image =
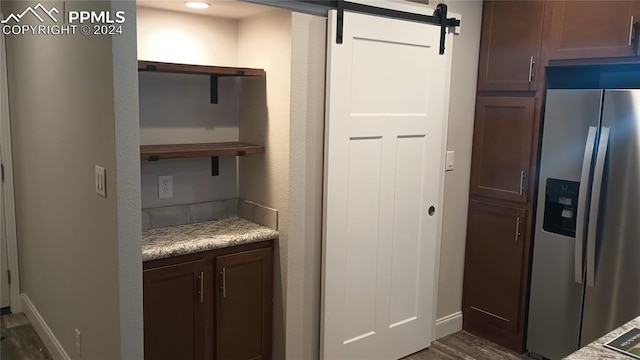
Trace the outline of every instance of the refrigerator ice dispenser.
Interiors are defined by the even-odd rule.
[[[571,237],[575,237],[576,227],[576,214],[579,186],[579,182],[548,178],[546,184],[545,205],[544,212],[543,229],[546,231]]]

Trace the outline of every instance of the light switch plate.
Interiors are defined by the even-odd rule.
[[[159,190],[159,198],[161,199],[168,198],[172,198],[173,196],[173,179],[172,175],[168,175],[166,176],[159,176],[158,178]]]
[[[451,171],[454,170],[454,159],[455,151],[447,151],[446,156],[446,166],[445,170],[447,171]]]
[[[100,166],[95,165],[95,189],[97,194],[101,196],[106,198],[106,169]]]

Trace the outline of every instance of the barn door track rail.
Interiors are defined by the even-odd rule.
[[[336,43],[341,45],[343,40],[344,10],[360,13],[405,20],[435,25],[440,27],[440,41],[439,54],[443,55],[445,50],[445,39],[448,28],[452,29],[456,27],[460,26],[460,20],[455,18],[447,18],[447,5],[442,3],[437,5],[433,15],[426,15],[396,10],[384,8],[368,5],[341,0],[301,0],[305,2],[322,5],[337,10],[337,20]]]

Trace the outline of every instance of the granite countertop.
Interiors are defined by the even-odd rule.
[[[142,255],[143,261],[152,260],[216,249],[257,242],[277,239],[279,235],[276,231],[241,218],[236,217],[225,219],[146,230],[142,232]]]
[[[595,341],[577,351],[565,358],[565,360],[575,360],[598,359],[612,359],[629,360],[631,357],[605,347],[602,345],[614,339],[634,327],[640,328],[640,316],[607,334]]]

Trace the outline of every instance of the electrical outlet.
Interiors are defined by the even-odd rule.
[[[106,172],[105,168],[96,165],[95,168],[95,189],[97,194],[101,196],[106,198]]]
[[[451,171],[454,170],[454,159],[455,151],[447,151],[446,156],[446,166],[445,170],[447,171]]]
[[[166,176],[160,176],[158,177],[159,187],[159,198],[161,199],[168,198],[172,198],[173,196],[173,179],[172,175],[168,175]]]
[[[76,353],[80,360],[82,357],[82,352],[81,335],[80,331],[77,329],[75,329],[75,349]]]

